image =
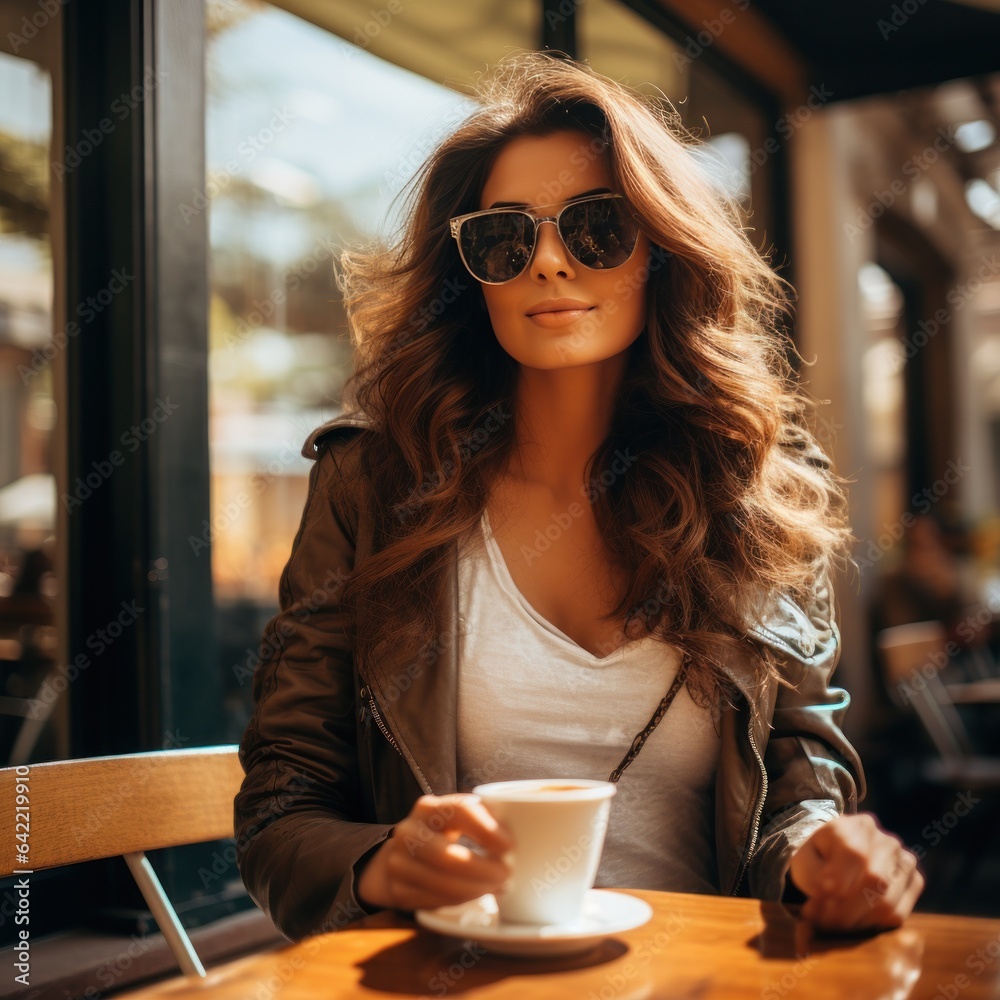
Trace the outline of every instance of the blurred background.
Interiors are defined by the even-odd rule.
[[[400,192],[439,138],[469,111],[474,78],[512,47],[561,49],[652,96],[670,99],[701,143],[691,150],[716,185],[738,199],[754,241],[799,291],[794,336],[807,389],[820,401],[816,432],[849,485],[858,568],[837,581],[843,653],[837,679],[853,696],[847,728],[868,766],[868,807],[917,851],[930,878],[922,909],[1000,915],[1000,853],[994,836],[1000,769],[1000,332],[1000,1],[843,0],[835,13],[793,0],[473,0],[459,5],[439,0],[176,0],[0,0],[0,758],[12,763],[238,741],[249,714],[255,653],[302,510],[310,464],[299,451],[309,430],[336,414],[352,360],[333,264],[343,245],[393,234],[406,207]],[[123,936],[148,925],[131,881],[109,862],[36,876],[37,934],[66,935],[83,922]],[[189,927],[249,910],[229,846],[164,851],[161,877]],[[0,943],[13,940],[9,889],[0,882]]]

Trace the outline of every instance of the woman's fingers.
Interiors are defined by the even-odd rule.
[[[899,928],[910,914],[924,887],[923,875],[916,870],[900,882],[895,901],[879,898],[873,893],[866,898],[820,901],[819,907],[810,915],[810,919],[821,929],[836,931],[857,931]]]
[[[885,928],[901,926],[912,910],[924,887],[924,877],[916,866],[916,859],[908,852],[903,851],[906,856],[913,859],[913,864],[903,860],[895,869],[892,875],[878,887],[880,891],[868,895],[868,905],[859,913],[848,929]]]
[[[471,881],[497,883],[505,881],[509,876],[509,868],[502,860],[492,857],[485,857],[454,841],[448,835],[437,833],[422,842],[418,851],[409,851],[402,842],[394,854],[407,861],[407,865],[400,864],[400,870],[411,870],[418,867],[449,875],[465,878]]]
[[[901,921],[905,919],[913,910],[925,887],[925,877],[919,869],[915,869],[910,877],[910,881],[905,891],[896,905],[896,910],[901,916]]]
[[[902,920],[895,910],[909,882],[914,866],[910,866],[906,859],[911,856],[894,837],[877,831],[867,848],[858,874],[831,893],[819,895],[814,917],[817,924],[828,929],[844,930],[877,927],[897,926]]]
[[[897,838],[881,829],[870,814],[857,814],[832,820],[814,834],[792,858],[791,877],[809,897],[801,911],[804,918],[827,930],[856,930],[899,926],[912,910],[924,887],[923,877],[917,869],[917,859]]]
[[[841,846],[845,876],[828,896],[828,906],[835,915],[839,926],[852,926],[869,914],[881,897],[881,893],[889,886],[902,849],[899,841],[881,831],[871,821],[864,824],[855,836],[847,835]]]
[[[397,825],[391,839],[392,847],[386,860],[386,871],[395,906],[404,909],[427,908],[463,902],[489,892],[498,892],[509,877],[509,868],[501,858],[512,846],[510,838],[475,796],[459,793],[445,796],[422,796],[414,805],[409,815]],[[487,853],[481,854],[457,842],[461,836],[468,836]]]
[[[406,826],[406,834],[411,840],[410,846],[414,852],[435,834],[447,831],[459,836],[466,835],[482,847],[489,854],[500,857],[512,847],[511,838],[488,811],[477,796],[461,793],[441,796],[422,796],[414,805],[410,813],[403,822]]]
[[[878,899],[873,902],[873,908],[881,907],[891,912],[896,910],[913,887],[917,880],[922,880],[922,876],[917,869],[917,858],[910,852],[901,848],[894,855],[893,863],[885,880],[876,887]]]
[[[470,864],[463,867],[450,867],[429,862],[425,857],[416,858],[398,850],[390,855],[387,862],[389,874],[394,883],[434,893],[439,899],[437,905],[468,900],[489,892],[498,892],[507,880],[507,868],[495,862],[485,871]]]

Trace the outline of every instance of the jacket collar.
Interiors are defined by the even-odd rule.
[[[318,444],[321,438],[335,430],[349,427],[363,429],[370,429],[372,425],[370,418],[362,411],[358,410],[348,413],[343,413],[329,420],[312,431],[308,436],[301,451],[304,457],[313,460],[317,459]]]

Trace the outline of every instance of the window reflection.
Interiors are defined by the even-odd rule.
[[[183,213],[209,212],[211,301],[209,323],[211,518],[191,540],[193,547],[210,544],[222,666],[230,680],[231,737],[238,739],[249,707],[250,669],[263,624],[276,608],[279,578],[301,518],[311,463],[300,454],[307,433],[339,411],[342,386],[354,364],[333,260],[343,245],[393,231],[399,222],[404,184],[427,157],[437,138],[471,107],[470,99],[379,58],[369,51],[275,7],[260,4],[235,10],[218,4],[207,7],[207,172],[205,192],[194,192]]]
[[[41,58],[45,53],[38,45],[20,57],[0,52],[0,144],[0,759],[5,765],[59,756],[57,735],[43,725],[42,702],[35,702],[56,662],[55,600],[58,588],[55,565],[56,494],[51,448],[58,410],[53,387],[53,362],[59,353],[52,338],[53,276],[49,207],[49,152],[52,128],[52,83],[49,73],[29,57]]]

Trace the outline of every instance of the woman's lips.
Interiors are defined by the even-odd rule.
[[[575,303],[567,305],[558,304],[537,306],[534,311],[527,314],[528,318],[537,325],[549,330],[562,326],[568,326],[584,317],[596,307]]]

